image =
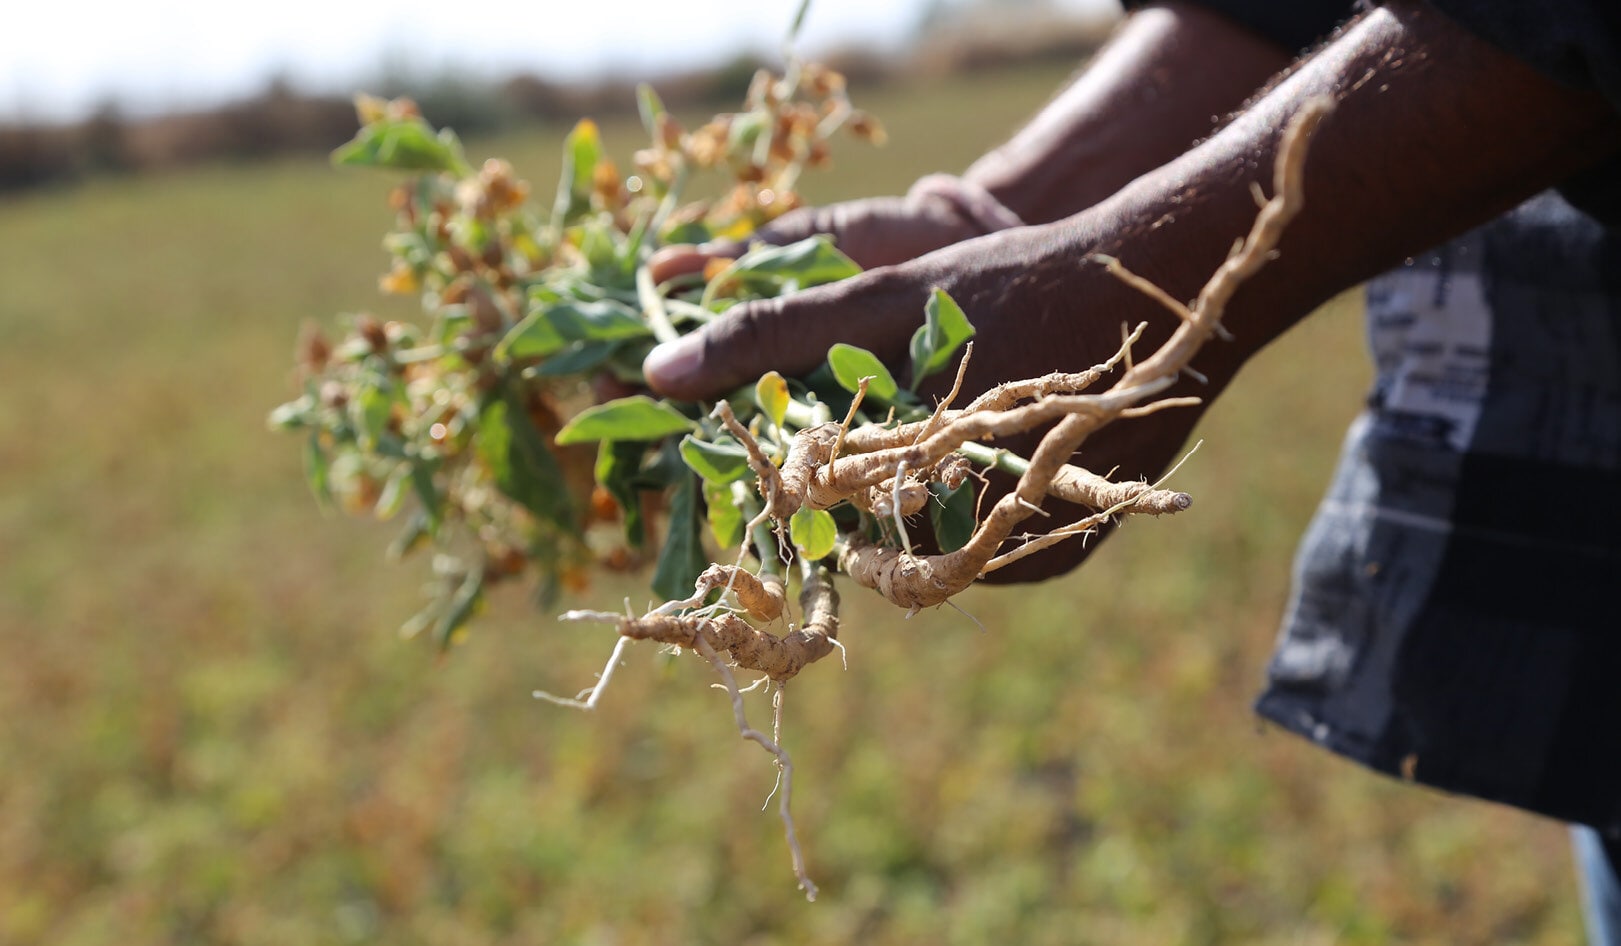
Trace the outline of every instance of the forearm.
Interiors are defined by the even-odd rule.
[[[1127,264],[1184,300],[1192,297],[1254,215],[1251,182],[1267,183],[1281,130],[1303,101],[1323,93],[1337,101],[1337,112],[1319,129],[1306,170],[1306,209],[1282,240],[1280,259],[1240,290],[1229,309],[1228,324],[1242,344],[1217,347],[1211,354],[1223,373],[1322,301],[1409,256],[1478,224],[1621,148],[1621,122],[1599,96],[1558,85],[1423,5],[1401,1],[1375,11],[1355,23],[1212,138],[1171,163],[1139,178],[1098,209],[1113,222],[1099,251],[1119,254]],[[1089,213],[1077,217],[1084,243]]]
[[[1066,217],[1102,200],[1139,175],[1181,154],[1290,61],[1286,50],[1193,4],[1169,2],[1146,7],[1131,16],[1085,71],[1006,144],[977,161],[963,176],[987,189],[1028,223],[1045,223]]]

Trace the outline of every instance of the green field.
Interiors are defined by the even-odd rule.
[[[947,608],[911,618],[847,589],[848,671],[827,660],[790,687],[784,738],[797,763],[796,811],[821,900],[808,905],[795,889],[777,817],[761,810],[774,776],[767,756],[739,739],[707,666],[636,647],[599,712],[582,715],[532,701],[533,688],[570,692],[588,683],[612,644],[604,629],[560,624],[509,588],[449,658],[394,631],[417,607],[426,562],[384,563],[393,525],[322,515],[302,485],[298,441],[266,432],[265,412],[291,394],[291,346],[301,320],[374,306],[387,179],[308,160],[121,180],[0,202],[0,937],[3,944],[833,944],[1572,943],[1581,936],[1573,877],[1561,826],[1380,779],[1255,722],[1249,712],[1284,599],[1292,553],[1368,375],[1353,304],[1302,326],[1258,360],[1200,430],[1205,444],[1176,480],[1198,500],[1184,517],[1130,524],[1081,572],[1035,589],[981,589],[958,599],[988,630]],[[876,154],[849,144],[808,191],[813,199],[900,190],[921,172],[958,169],[1037,107],[1062,76],[1054,71],[958,79],[866,97],[894,142]],[[505,154],[542,189],[553,180],[558,131],[473,144],[475,154]],[[640,584],[597,585],[583,604],[611,608]],[[607,143],[625,156],[639,135],[614,124]]]

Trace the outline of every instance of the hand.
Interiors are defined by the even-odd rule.
[[[783,246],[821,233],[832,237],[836,246],[865,270],[893,265],[986,233],[1019,225],[1021,221],[978,186],[948,175],[931,175],[920,180],[905,197],[873,197],[792,211],[755,233],[750,241]],[[741,243],[723,242],[696,247],[683,245],[663,248],[650,259],[651,275],[656,283],[703,269],[711,258],[737,258],[747,247]]]
[[[930,287],[951,291],[980,331],[968,380],[969,395],[998,382],[1093,365],[1113,350],[1121,323],[1149,322],[1141,352],[1153,350],[1175,321],[1164,309],[1085,261],[1098,252],[1115,255],[1174,299],[1191,299],[1224,258],[1234,237],[1248,231],[1256,209],[1247,187],[1273,165],[1281,130],[1306,100],[1330,93],[1339,107],[1318,133],[1306,169],[1307,208],[1291,225],[1273,262],[1243,285],[1227,304],[1224,323],[1238,342],[1205,346],[1191,365],[1210,379],[1203,391],[1187,377],[1167,394],[1215,396],[1249,355],[1331,295],[1621,152],[1621,120],[1598,93],[1560,86],[1421,4],[1394,1],[1364,16],[1210,139],[1173,161],[1142,175],[1102,203],[1054,223],[1002,231],[794,296],[738,307],[700,332],[654,350],[643,367],[655,390],[689,399],[726,391],[770,368],[800,374],[818,365],[832,342],[849,341],[899,363]],[[1173,456],[1198,414],[1175,409],[1109,427],[1083,445],[1078,461],[1094,471],[1152,477]],[[996,574],[1015,580],[1053,574],[1078,562],[1085,550],[1059,546]]]
[[[1087,259],[1092,249],[1108,245],[1106,214],[1057,225],[1015,229],[958,244],[900,265],[874,270],[853,279],[779,299],[742,306],[694,336],[666,347],[645,366],[651,385],[662,394],[686,399],[718,396],[772,368],[802,375],[821,363],[831,343],[842,340],[868,348],[893,365],[901,365],[932,288],[945,288],[963,307],[979,331],[959,405],[995,384],[1060,370],[1075,371],[1107,359],[1120,344],[1122,322],[1150,321],[1153,325],[1139,352],[1145,354],[1174,328],[1176,319]],[[1198,413],[1190,408],[1119,424],[1122,432],[1104,431],[1087,443],[1077,461],[1092,469],[1125,477],[1154,476],[1174,459]],[[997,581],[1035,580],[1063,571],[1078,563],[1091,545],[1072,541],[995,573]],[[1090,510],[1050,501],[1048,517],[1026,523],[1037,531],[1079,518]],[[950,371],[930,378],[921,393],[939,396],[950,386]],[[997,443],[1028,456],[1037,437]],[[1010,477],[993,483],[993,496],[1012,487]],[[1226,378],[1231,371],[1200,365],[1207,375]]]

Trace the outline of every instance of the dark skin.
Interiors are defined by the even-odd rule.
[[[1170,3],[1143,8],[1128,20],[1082,74],[1009,141],[978,160],[961,177],[984,188],[1027,224],[1049,223],[1092,206],[1140,174],[1180,155],[1290,61],[1286,51],[1196,6]],[[816,234],[833,235],[839,248],[867,270],[898,264],[986,232],[937,194],[866,198],[786,214],[755,235],[766,243],[785,244]],[[709,246],[703,254],[675,250],[654,258],[654,276],[657,281],[700,268],[713,255],[736,255],[743,246]]]
[[[1173,317],[1090,261],[1096,253],[1112,254],[1180,300],[1192,298],[1256,214],[1251,182],[1268,182],[1281,131],[1303,102],[1318,93],[1333,96],[1338,109],[1319,130],[1306,167],[1306,208],[1282,239],[1279,258],[1237,292],[1224,321],[1236,340],[1207,346],[1193,362],[1209,384],[1186,379],[1170,393],[1215,398],[1251,355],[1331,296],[1480,223],[1621,150],[1621,119],[1599,96],[1557,84],[1419,2],[1394,2],[1356,20],[1201,143],[1213,115],[1238,106],[1282,54],[1239,28],[1173,3],[1139,15],[1095,67],[1015,140],[974,166],[981,183],[1028,222],[1047,221],[955,242],[834,285],[740,308],[696,334],[656,350],[644,366],[652,388],[670,397],[711,398],[774,369],[793,375],[815,368],[835,341],[851,342],[900,364],[930,288],[943,287],[961,303],[980,332],[966,383],[970,395],[1003,381],[1094,365],[1118,346],[1122,323],[1148,322],[1144,353],[1170,333]],[[1094,470],[1153,478],[1174,459],[1203,409],[1168,411],[1110,428],[1086,443],[1077,461]],[[1094,546],[1067,542],[996,574],[1002,580],[1034,580],[1067,571]],[[1144,82],[1163,91],[1144,96]]]

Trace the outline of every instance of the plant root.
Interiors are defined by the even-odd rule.
[[[1144,329],[1123,333],[1122,344],[1108,361],[1089,370],[1003,384],[956,411],[948,407],[959,391],[971,347],[958,368],[957,383],[925,422],[850,427],[855,407],[843,423],[824,423],[802,429],[792,438],[780,469],[723,400],[715,408],[723,427],[744,446],[764,505],[745,531],[745,550],[758,524],[772,519],[780,529],[801,508],[824,509],[846,501],[879,518],[892,518],[905,546],[905,517],[922,511],[934,481],[956,488],[970,475],[970,461],[1018,475],[1016,488],[998,499],[960,550],[941,555],[914,555],[907,547],[880,546],[857,533],[841,535],[835,547],[839,569],[910,613],[944,603],[988,572],[1065,539],[1085,535],[1119,514],[1170,514],[1190,507],[1189,496],[1142,482],[1117,483],[1068,462],[1089,435],[1113,421],[1195,403],[1195,398],[1156,398],[1184,375],[1199,377],[1187,364],[1209,338],[1224,335],[1221,317],[1236,288],[1274,257],[1281,231],[1303,206],[1301,172],[1310,135],[1333,105],[1324,97],[1308,103],[1286,129],[1276,158],[1274,196],[1264,202],[1247,238],[1238,241],[1192,303],[1183,305],[1111,259],[1100,260],[1113,274],[1178,314],[1181,322],[1166,343],[1139,363],[1131,351]],[[704,602],[718,588],[758,622],[774,622],[784,613],[784,582],[768,561],[757,576],[740,565],[713,565],[698,578],[691,598],[666,603],[641,616],[571,611],[565,618],[613,623],[620,636],[597,684],[571,701],[539,693],[537,697],[589,710],[596,705],[629,641],[650,640],[695,651],[713,665],[729,695],[738,733],[771,753],[779,769],[778,802],[796,877],[809,900],[816,897],[790,810],[793,766],[780,744],[782,685],[838,647],[839,599],[827,568],[801,558],[801,626],[779,636],[760,630],[729,607]],[[749,726],[733,667],[754,671],[776,685],[772,737]],[[1002,552],[1020,522],[1043,512],[1039,503],[1049,497],[1089,507],[1095,514],[1041,536],[1020,536],[1024,544]],[[983,442],[1049,427],[1028,461],[986,446]],[[1103,393],[1082,394],[1118,368],[1120,376]]]
[[[1312,132],[1333,107],[1330,99],[1318,98],[1308,102],[1285,130],[1276,160],[1274,196],[1263,205],[1248,236],[1238,241],[1191,305],[1183,307],[1162,292],[1153,298],[1176,307],[1182,321],[1168,341],[1141,363],[1130,360],[1131,334],[1110,362],[1125,362],[1125,373],[1102,395],[1053,395],[1031,404],[999,411],[965,412],[926,440],[912,447],[884,449],[838,461],[842,465],[867,460],[880,469],[896,470],[902,462],[917,467],[940,459],[926,450],[960,436],[958,443],[1023,431],[1053,420],[1058,421],[1043,437],[1012,493],[1002,496],[962,550],[942,555],[916,556],[903,549],[881,548],[859,539],[846,542],[840,550],[840,566],[860,584],[873,589],[898,606],[911,610],[940,604],[981,577],[1017,524],[1030,516],[1070,458],[1090,434],[1118,417],[1137,416],[1187,400],[1177,399],[1137,405],[1173,384],[1202,345],[1219,331],[1224,308],[1238,287],[1271,259],[1284,228],[1303,207],[1302,168]],[[844,470],[820,471],[817,478],[842,483],[846,475],[858,484],[867,474],[847,465]],[[845,440],[852,451],[867,445],[853,434]],[[1118,275],[1124,269],[1113,259],[1106,264]],[[1089,529],[1076,529],[1060,536],[1086,535]],[[1129,508],[1112,504],[1108,510]]]
[[[800,888],[805,893],[807,900],[814,902],[819,891],[809,876],[791,810],[793,766],[790,755],[777,742],[751,727],[747,721],[741,692],[730,669],[707,641],[699,637],[694,648],[714,667],[721,678],[730,698],[735,722],[742,738],[756,743],[774,756],[779,770],[778,788],[780,787],[779,814],[783,823],[794,872]]]
[[[758,576],[744,568],[733,565],[712,564],[700,575],[695,584],[695,597],[702,598],[715,588],[731,592],[745,611],[756,620],[769,623],[781,616],[785,603],[785,593],[781,576],[770,572],[764,572]]]
[[[572,612],[565,618],[602,620],[614,623],[621,638],[629,640],[651,640],[668,645],[698,650],[700,642],[729,656],[735,666],[762,674],[781,684],[833,651],[838,631],[839,596],[826,569],[808,569],[799,598],[804,625],[779,637],[755,627],[733,612],[709,613],[712,609],[691,613],[661,613],[661,608],[638,617],[595,612]],[[737,568],[734,578],[748,574]],[[709,587],[724,587],[724,581]]]

